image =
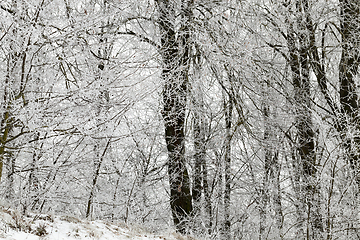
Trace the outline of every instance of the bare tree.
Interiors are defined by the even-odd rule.
[[[360,60],[359,39],[358,35],[360,28],[360,7],[358,1],[347,1],[339,0],[340,14],[340,28],[339,28],[342,39],[341,44],[341,59],[339,65],[340,100],[341,110],[343,117],[340,121],[339,126],[341,126],[341,134],[343,141],[343,145],[348,157],[351,168],[355,171],[355,177],[360,192],[360,177],[359,173],[360,163],[360,153],[358,149],[360,145],[359,128],[359,106],[358,89],[355,82],[356,76],[358,76],[358,71]]]
[[[188,72],[190,65],[190,26],[192,1],[183,1],[178,9],[176,1],[157,0],[157,8],[159,12],[159,24],[161,36],[161,53],[163,65],[162,76],[164,81],[163,98],[164,108],[162,112],[165,124],[165,136],[167,148],[169,156],[168,163],[168,170],[170,185],[170,201],[174,222],[179,232],[186,233],[186,225],[193,210],[190,189],[190,181],[185,158],[185,119],[188,88]],[[181,17],[181,26],[176,26],[176,17],[179,13]]]

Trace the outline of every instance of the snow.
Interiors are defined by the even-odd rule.
[[[181,236],[175,233],[165,233],[162,235],[157,235],[147,232],[139,227],[131,227],[123,223],[118,223],[102,221],[98,220],[92,221],[81,220],[74,217],[64,216],[57,216],[29,214],[26,216],[21,215],[20,213],[13,210],[0,208],[0,239],[13,240],[96,240],[127,240],[131,239],[136,240],[178,240],[195,239]]]

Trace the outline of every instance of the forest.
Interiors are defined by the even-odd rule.
[[[360,239],[360,0],[30,0],[0,0],[0,202],[23,212],[60,214],[91,220],[98,219],[141,225],[154,232],[168,228],[203,239]]]

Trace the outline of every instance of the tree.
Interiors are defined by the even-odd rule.
[[[343,146],[346,152],[351,168],[354,169],[356,182],[360,191],[359,160],[360,155],[359,148],[360,144],[359,131],[359,106],[358,102],[359,100],[355,81],[358,71],[360,61],[359,42],[358,33],[360,29],[360,7],[358,1],[345,1],[339,0],[340,12],[340,26],[339,30],[341,35],[341,59],[339,65],[340,101],[341,111],[343,119],[339,120],[338,125],[340,129],[343,142]]]
[[[306,1],[299,1],[295,3],[297,12],[302,13],[297,21],[299,32],[294,31],[294,23],[288,19],[288,24],[287,39],[289,51],[289,63],[292,74],[292,78],[294,90],[294,103],[296,104],[295,115],[295,126],[297,130],[297,138],[296,157],[295,161],[299,162],[294,164],[297,168],[295,174],[300,174],[301,185],[299,187],[301,196],[304,200],[304,205],[300,206],[299,213],[303,207],[307,208],[308,219],[311,223],[311,228],[307,227],[306,232],[307,238],[316,239],[320,238],[323,232],[322,219],[320,212],[319,198],[320,192],[317,182],[317,166],[315,148],[315,134],[312,121],[311,107],[310,68],[310,64],[308,59],[309,39],[306,21],[309,16],[309,3]],[[299,221],[306,221],[300,218]]]
[[[183,1],[178,10],[175,1],[157,0],[157,8],[159,12],[159,24],[161,36],[161,53],[163,64],[162,77],[164,81],[163,98],[164,109],[162,113],[165,124],[165,137],[167,148],[169,154],[168,165],[168,172],[170,184],[170,201],[174,222],[179,232],[186,233],[186,224],[193,210],[190,189],[190,181],[187,169],[185,155],[185,122],[186,108],[188,89],[188,72],[190,64],[190,27],[192,1]],[[181,19],[181,27],[175,26],[176,15],[180,13]]]
[[[271,85],[271,78],[268,83],[263,83],[262,90],[263,99],[262,106],[262,111],[264,126],[264,133],[262,142],[264,150],[264,172],[263,181],[261,189],[260,212],[260,235],[261,239],[266,239],[268,234],[266,230],[268,227],[268,212],[271,208],[271,200],[272,200],[275,213],[275,226],[278,231],[275,236],[282,237],[283,217],[283,213],[281,199],[282,198],[281,194],[280,177],[281,167],[279,161],[279,150],[277,146],[279,140],[279,135],[276,131],[277,127],[276,116],[278,107],[271,103],[276,101],[272,95],[274,94]]]

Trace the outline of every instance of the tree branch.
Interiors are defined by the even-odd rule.
[[[1,5],[0,4],[0,8],[9,13],[13,15],[15,14],[15,11],[12,10]]]
[[[130,35],[135,36],[141,40],[139,41],[142,41],[150,44],[156,48],[159,49],[161,49],[160,45],[159,45],[154,41],[148,38],[147,37],[140,34],[138,34],[130,30],[125,31],[127,32],[117,32],[117,34],[126,35]]]

